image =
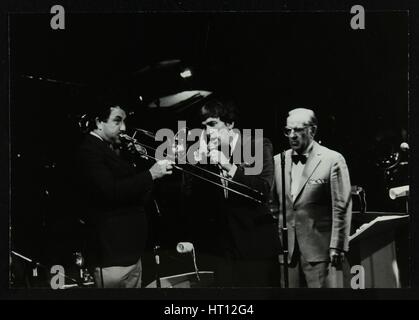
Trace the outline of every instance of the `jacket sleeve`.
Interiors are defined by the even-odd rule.
[[[350,181],[349,172],[345,160],[339,153],[337,158],[334,162],[331,168],[330,178],[331,184],[332,212],[333,221],[332,222],[332,230],[330,247],[346,251],[349,249],[349,236],[351,223],[352,213],[351,185]]]
[[[120,178],[116,178],[109,168],[106,164],[103,154],[100,150],[86,148],[81,151],[80,158],[80,166],[88,188],[101,200],[111,204],[118,204],[137,199],[152,189],[153,181],[151,174],[148,170],[128,177]]]
[[[258,161],[262,160],[263,165],[261,173],[256,175],[250,175],[246,174],[245,168],[239,166],[233,178],[233,181],[239,182],[248,186],[264,194],[265,198],[269,196],[272,190],[274,175],[273,152],[273,148],[271,143],[267,138],[262,140],[255,140],[254,143],[263,143],[263,153],[262,158]],[[255,154],[257,162],[257,155]]]

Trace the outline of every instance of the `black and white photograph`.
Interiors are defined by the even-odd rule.
[[[285,293],[293,289],[309,289],[313,297],[323,289],[408,289],[412,287],[413,238],[409,188],[412,170],[409,166],[411,139],[409,120],[414,105],[410,104],[411,89],[409,12],[405,10],[370,10],[361,5],[347,6],[347,10],[175,11],[147,11],[81,12],[57,3],[45,12],[14,12],[8,14],[9,102],[9,289],[90,292],[149,292],[186,289],[214,292],[221,289],[260,290]]]

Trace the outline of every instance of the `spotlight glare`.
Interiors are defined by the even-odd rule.
[[[190,69],[185,69],[184,71],[180,73],[180,76],[183,78],[188,78],[192,76],[192,73]]]

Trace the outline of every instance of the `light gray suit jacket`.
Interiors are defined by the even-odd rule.
[[[309,155],[303,171],[296,197],[293,202],[290,191],[292,158],[292,149],[287,150],[285,154],[285,180],[288,235],[289,261],[295,249],[295,237],[297,237],[300,250],[305,259],[310,262],[329,261],[329,248],[336,248],[347,252],[349,248],[349,236],[352,212],[351,187],[348,169],[345,160],[342,155],[315,142]],[[281,170],[281,154],[274,156],[275,168],[275,182],[280,206],[279,227],[280,237],[282,242],[282,193]]]

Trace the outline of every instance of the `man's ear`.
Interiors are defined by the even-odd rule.
[[[101,130],[103,129],[103,125],[102,120],[101,122],[97,116],[95,119],[95,121],[97,129]]]
[[[226,123],[227,128],[230,130],[232,130],[234,127],[234,121],[231,123]]]
[[[311,131],[313,139],[314,138],[317,132],[317,126],[311,126]]]

